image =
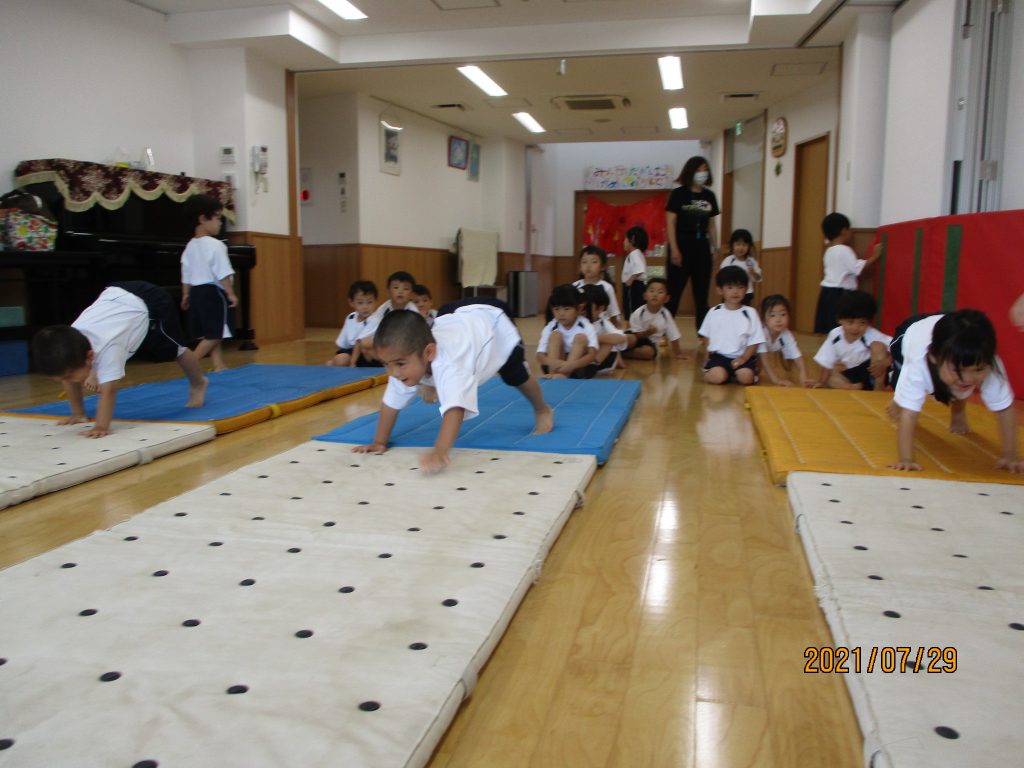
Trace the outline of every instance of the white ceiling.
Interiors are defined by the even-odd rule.
[[[368,19],[346,23],[312,0],[128,0],[168,16],[173,42],[187,46],[242,45],[299,73],[299,96],[306,99],[359,91],[476,136],[502,136],[530,142],[705,139],[741,120],[755,116],[772,104],[837,76],[840,43],[859,13],[891,13],[895,0],[757,0],[762,13],[752,13],[750,0],[353,0]],[[625,96],[630,106],[603,111],[575,111],[558,106],[559,97],[585,95]],[[675,92],[662,91],[655,59],[668,52],[683,58],[685,89]],[[502,98],[489,98],[454,69],[464,63],[477,63],[510,94]],[[666,110],[671,106],[686,106],[691,127],[682,132],[670,129]],[[511,118],[512,111],[528,110],[548,131],[532,135]],[[723,99],[728,93],[753,93],[757,99]]]

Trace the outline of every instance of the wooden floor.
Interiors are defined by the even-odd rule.
[[[747,767],[850,768],[861,765],[861,739],[841,675],[804,674],[804,648],[831,644],[783,490],[771,486],[740,387],[706,387],[694,360],[674,361],[664,355],[656,362],[633,361],[622,377],[643,380],[643,393],[610,459],[590,484],[585,505],[573,515],[479,680],[433,757],[431,768]],[[375,388],[227,435],[168,457],[0,511],[0,568],[16,563],[129,517],[153,505],[252,462],[280,452],[376,408],[384,389]],[[335,330],[310,330],[305,341],[269,346],[255,352],[229,351],[228,363],[320,363],[332,353]],[[54,400],[60,386],[36,376],[0,377],[0,410]],[[176,365],[129,364],[128,384],[179,376]],[[528,344],[539,336],[539,319],[519,320]],[[691,319],[680,319],[686,349],[695,347]],[[801,341],[806,353],[814,349],[809,338]]]

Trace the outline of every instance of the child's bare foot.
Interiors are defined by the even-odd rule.
[[[222,372],[228,370],[228,366],[227,365],[223,365],[218,367],[214,367],[213,372]]]
[[[189,396],[185,407],[192,408],[198,408],[203,406],[205,401],[205,397],[209,382],[206,377],[202,377],[201,383],[197,385],[189,384]]]
[[[545,434],[551,432],[554,426],[553,411],[550,407],[546,407],[544,410],[535,412],[535,428],[532,434]]]

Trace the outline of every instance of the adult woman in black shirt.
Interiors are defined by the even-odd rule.
[[[696,156],[688,160],[676,181],[680,186],[673,190],[666,207],[667,231],[670,249],[666,275],[670,297],[667,307],[674,317],[688,280],[692,279],[697,329],[699,329],[708,309],[708,294],[710,286],[713,252],[717,252],[714,231],[709,226],[709,219],[720,214],[715,194],[708,188],[713,182],[708,163],[704,157]]]

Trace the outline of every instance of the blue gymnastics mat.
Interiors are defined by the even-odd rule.
[[[207,374],[209,381],[205,405],[200,408],[186,408],[187,384],[184,379],[145,383],[119,390],[114,414],[119,421],[163,421],[212,424],[220,434],[242,428],[334,398],[371,387],[388,380],[382,368],[361,368],[288,365],[251,364],[221,372]],[[66,400],[13,411],[20,414],[55,416],[70,416],[70,406]],[[94,417],[97,397],[90,396],[85,399],[86,413]]]
[[[480,416],[464,423],[455,447],[462,448],[593,455],[601,465],[606,461],[640,393],[641,382],[620,380],[540,380],[545,399],[554,409],[555,429],[546,435],[532,435],[534,416],[528,401],[515,389],[493,377],[479,389]],[[417,401],[400,412],[391,440],[393,446],[430,446],[434,444],[441,420],[437,405]],[[377,421],[375,413],[354,420],[314,439],[328,442],[366,444],[373,442]]]

